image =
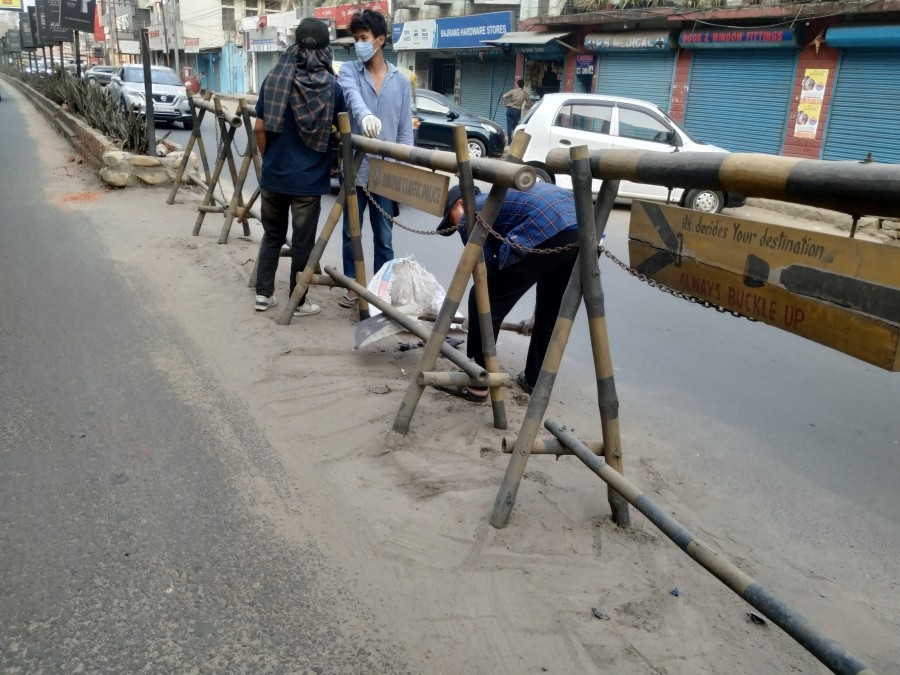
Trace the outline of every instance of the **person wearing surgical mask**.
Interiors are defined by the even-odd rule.
[[[383,15],[374,10],[365,10],[351,17],[349,28],[354,38],[357,60],[344,63],[340,69],[338,81],[342,89],[350,116],[352,133],[365,135],[371,138],[410,145],[414,144],[412,127],[411,88],[409,81],[396,67],[385,60],[383,53],[386,44],[388,25]],[[392,242],[392,221],[373,205],[369,204],[364,189],[368,184],[369,165],[366,157],[356,176],[356,192],[361,220],[367,206],[374,244],[374,273],[394,257]],[[349,219],[345,209],[343,225],[343,273],[354,279],[355,273],[350,236]],[[387,214],[396,214],[396,204],[391,200],[373,193],[373,198]],[[357,302],[356,295],[349,291],[338,300],[341,307],[354,308]]]

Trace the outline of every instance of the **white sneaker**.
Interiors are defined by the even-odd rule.
[[[277,306],[277,300],[274,295],[268,297],[260,295],[257,295],[254,307],[256,311],[265,311],[272,307]]]
[[[306,300],[303,304],[299,306],[294,310],[293,315],[298,317],[309,316],[317,314],[321,311],[321,307]]]

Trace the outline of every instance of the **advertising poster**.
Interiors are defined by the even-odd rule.
[[[94,27],[94,23],[96,0],[60,0],[60,25],[63,29],[87,32],[91,32]]]
[[[22,11],[22,0],[0,0],[0,11]]]
[[[36,10],[34,6],[27,7],[27,17],[28,15],[27,25],[31,36],[32,46],[37,47],[42,46],[39,40],[37,29]]]
[[[576,75],[594,75],[594,67],[595,59],[593,54],[576,54]]]
[[[39,41],[43,44],[57,44],[63,42],[72,42],[74,38],[72,31],[62,29],[59,24],[60,6],[61,0],[36,0],[35,4],[38,26]]]
[[[35,46],[31,31],[28,13],[24,12],[19,15],[19,21],[20,25],[19,29],[21,41],[23,49],[33,49]]]
[[[812,102],[816,101],[820,102],[823,100],[829,72],[829,69],[806,69],[804,77],[801,82],[800,102]]]
[[[799,138],[815,139],[818,127],[821,110],[821,102],[805,102],[798,105],[796,118],[795,122],[794,137]]]

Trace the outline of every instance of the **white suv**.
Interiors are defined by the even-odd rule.
[[[722,148],[697,142],[656,106],[643,100],[595,94],[560,93],[545,95],[529,112],[516,130],[525,130],[532,137],[524,158],[525,163],[535,168],[539,180],[556,183],[571,190],[571,178],[567,175],[554,176],[547,171],[544,160],[551,149],[585,145],[590,149],[632,149],[668,152],[729,152]],[[671,200],[692,209],[705,212],[719,212],[725,207],[736,207],[745,204],[743,195],[707,190],[691,190],[673,189]],[[621,181],[619,198],[666,201],[669,189],[659,186]],[[594,192],[599,189],[600,181],[594,180]]]

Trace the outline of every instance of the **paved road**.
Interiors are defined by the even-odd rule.
[[[142,312],[140,289],[128,286],[106,255],[90,222],[79,221],[49,200],[42,186],[57,179],[34,151],[37,141],[26,133],[25,103],[4,91],[0,112],[0,340],[0,580],[0,670],[9,672],[273,672],[371,673],[403,671],[401,656],[360,627],[372,618],[342,581],[338,568],[311,538],[298,547],[286,544],[243,498],[242,471],[248,461],[278,490],[279,463],[252,419],[211,377],[177,373],[197,404],[186,407],[160,363],[199,361],[177,328]],[[223,413],[224,426],[213,426],[203,407],[212,404]]]

